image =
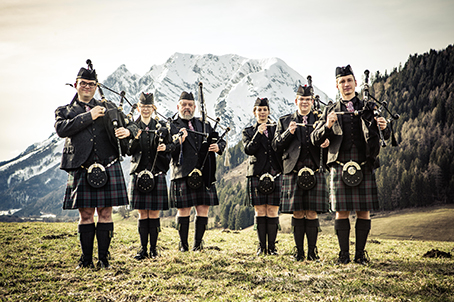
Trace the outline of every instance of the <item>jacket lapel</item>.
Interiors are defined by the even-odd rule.
[[[303,141],[302,140],[302,135],[303,135],[302,133],[303,129],[299,126],[297,126],[296,131],[296,136],[299,142]],[[295,111],[290,122],[293,121],[295,121],[296,123],[300,122],[298,120],[298,113],[299,112]]]

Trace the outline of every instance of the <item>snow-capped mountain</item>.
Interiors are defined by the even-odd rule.
[[[162,65],[155,65],[143,76],[133,75],[127,70],[125,65],[120,66],[112,75],[108,76],[104,84],[116,91],[125,91],[128,99],[132,103],[136,103],[141,92],[152,92],[155,96],[155,103],[160,113],[168,117],[173,115],[176,111],[176,105],[182,91],[193,92],[197,102],[198,83],[203,82],[203,92],[208,116],[214,118],[219,116],[221,126],[229,127],[233,130],[229,134],[229,145],[236,144],[241,138],[242,129],[254,120],[252,113],[253,104],[257,97],[267,97],[270,101],[272,117],[275,121],[282,115],[289,113],[295,110],[294,100],[298,86],[307,84],[306,78],[302,76],[278,58],[272,58],[260,60],[249,59],[235,55],[216,56],[211,54],[203,55],[195,55],[176,53]],[[327,103],[329,97],[314,85],[315,94],[318,94],[323,102]],[[118,101],[119,97],[109,92],[104,91],[107,97]],[[129,113],[129,106],[125,105],[125,111]]]
[[[228,139],[230,147],[241,139],[242,129],[252,123],[254,119],[252,113],[253,105],[257,97],[267,97],[270,101],[272,120],[277,121],[279,117],[295,110],[294,100],[298,86],[307,84],[306,79],[278,58],[256,60],[233,55],[216,56],[211,54],[197,55],[175,53],[163,65],[155,65],[143,76],[130,73],[123,64],[102,83],[116,92],[125,91],[127,99],[132,103],[136,103],[141,92],[153,93],[155,97],[155,104],[162,115],[169,117],[175,113],[178,99],[182,91],[193,92],[197,101],[198,82],[202,82],[206,109],[210,117],[220,117],[222,126],[231,128]],[[23,216],[51,213],[57,215],[77,215],[76,211],[62,211],[61,207],[67,176],[59,167],[64,141],[54,133],[47,140],[32,145],[14,159],[0,163],[0,211],[20,211],[16,214]],[[104,90],[107,98],[118,104],[119,97],[108,90]],[[327,103],[328,99],[326,94],[314,87],[323,102]],[[129,166],[129,158],[123,162],[124,175],[128,176]],[[124,112],[129,113],[130,107],[125,101]]]

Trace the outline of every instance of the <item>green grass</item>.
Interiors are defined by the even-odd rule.
[[[360,266],[355,264],[335,265],[338,250],[337,241],[331,228],[326,228],[320,233],[318,245],[321,262],[294,262],[291,256],[294,244],[292,234],[279,233],[277,245],[280,255],[276,257],[256,257],[255,252],[257,242],[256,235],[252,229],[236,232],[223,232],[219,230],[207,230],[205,237],[205,249],[200,252],[177,252],[178,240],[177,230],[170,228],[163,228],[158,241],[161,257],[156,260],[149,259],[139,262],[132,259],[139,246],[139,238],[136,225],[130,221],[116,221],[111,249],[113,270],[75,269],[80,252],[77,234],[77,223],[0,223],[0,267],[0,301],[7,301],[454,301],[454,260],[423,258],[424,253],[433,248],[452,253],[453,242],[376,239],[369,241],[367,247],[371,260],[369,266]]]

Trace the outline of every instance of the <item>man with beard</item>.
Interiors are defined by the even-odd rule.
[[[75,86],[77,93],[71,104],[57,108],[55,112],[55,128],[58,135],[66,139],[60,168],[68,172],[68,180],[64,200],[63,209],[78,209],[80,218],[78,229],[82,254],[80,258],[78,268],[87,267],[93,267],[92,256],[95,233],[98,241],[98,267],[109,268],[109,247],[113,234],[112,207],[126,205],[128,201],[126,187],[121,166],[118,160],[120,156],[116,139],[126,140],[133,137],[137,132],[137,127],[131,122],[126,128],[120,127],[114,131],[111,120],[106,113],[108,107],[116,113],[117,108],[112,103],[98,101],[93,98],[97,85],[97,77],[95,71],[81,68],[77,76]],[[94,221],[95,210],[98,215],[98,222],[96,227]]]
[[[177,106],[178,114],[177,118],[173,120],[171,131],[173,135],[177,134],[178,138],[169,147],[171,154],[171,175],[170,198],[171,206],[178,208],[177,221],[177,227],[180,238],[180,251],[185,252],[189,250],[188,239],[188,233],[189,229],[191,209],[194,205],[196,214],[195,223],[195,229],[193,251],[197,251],[203,248],[202,241],[208,221],[209,206],[219,205],[215,184],[211,184],[207,187],[204,183],[200,188],[194,189],[188,185],[188,177],[192,171],[196,168],[203,141],[203,137],[191,131],[202,132],[204,128],[202,121],[194,116],[196,106],[193,95],[194,94],[183,91],[180,96]],[[221,155],[226,146],[225,140],[221,140],[209,145],[208,152],[215,152]],[[206,121],[206,130],[208,134],[213,132],[211,125]]]
[[[379,128],[383,131],[384,137],[389,138],[390,132],[386,120],[382,117],[374,117],[375,103],[366,103],[358,98],[355,88],[357,84],[351,66],[347,65],[346,67],[336,67],[336,87],[340,92],[342,99],[337,103],[327,106],[319,124],[310,137],[315,144],[319,144],[326,139],[330,140],[328,151],[327,164],[330,168],[330,198],[332,210],[336,211],[335,230],[337,235],[340,248],[338,263],[345,264],[350,262],[349,248],[350,242],[350,226],[349,215],[351,211],[355,211],[357,216],[355,229],[356,241],[356,248],[354,262],[365,265],[369,260],[365,247],[368,235],[371,227],[370,211],[379,209],[378,194],[374,170],[379,167],[378,157],[380,146]]]

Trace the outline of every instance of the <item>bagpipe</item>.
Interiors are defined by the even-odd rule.
[[[365,107],[368,103],[372,103],[372,107],[374,110],[374,117],[381,117],[383,109],[384,109],[389,113],[389,118],[385,120],[391,125],[389,126],[391,133],[391,145],[396,146],[398,145],[393,128],[393,121],[399,119],[399,114],[395,113],[394,114],[389,110],[387,102],[378,100],[370,94],[369,89],[369,70],[364,71],[365,76],[364,91],[364,101]],[[380,138],[382,148],[387,146],[386,142],[384,138],[382,130],[378,127]],[[371,99],[377,103],[372,102],[370,99]]]
[[[393,128],[393,121],[397,120],[400,116],[396,113],[392,113],[388,107],[388,103],[385,101],[380,101],[370,94],[369,89],[369,70],[365,70],[364,73],[365,77],[363,87],[364,96],[363,99],[364,102],[363,109],[359,110],[355,110],[351,112],[347,111],[335,112],[335,114],[340,115],[348,114],[357,115],[363,115],[371,113],[373,117],[382,117],[383,108],[387,111],[390,117],[386,119],[387,123],[391,125],[389,126],[391,134],[392,146],[396,146],[398,145]],[[383,131],[378,127],[379,134],[382,148],[387,146],[386,142],[384,138]]]
[[[145,169],[137,174],[136,185],[138,189],[141,193],[148,193],[152,191],[155,186],[155,182],[153,172],[157,160],[158,154],[157,149],[156,152],[150,169]],[[160,144],[164,142],[165,137],[170,133],[170,124],[167,122],[165,127],[158,122],[156,124],[156,130],[145,130],[148,132],[152,132],[156,134],[157,142],[157,148],[158,148]],[[151,105],[155,108],[156,108],[154,105]]]
[[[94,72],[96,79],[96,84],[98,92],[101,97],[102,104],[105,108],[105,114],[109,120],[107,132],[111,141],[116,141],[117,146],[119,155],[118,161],[123,161],[123,155],[127,153],[128,143],[126,140],[121,140],[115,136],[115,130],[122,127],[126,127],[129,123],[133,122],[133,115],[134,111],[137,107],[137,103],[133,105],[126,97],[124,91],[117,92],[107,87],[99,82],[91,60],[87,58],[86,62],[88,70]],[[120,101],[118,107],[111,101],[106,100],[103,90],[103,88],[108,90],[120,96]],[[127,116],[123,111],[123,106],[125,100],[132,107],[130,112]],[[77,98],[77,93],[70,104],[71,106]],[[74,86],[71,84],[66,84],[72,87]]]
[[[370,94],[369,87],[369,70],[365,70],[364,73],[365,76],[363,89],[364,95],[363,100],[364,102],[362,110],[352,110],[352,112],[335,112],[339,115],[348,114],[365,116],[367,120],[369,117],[373,123],[375,117],[381,117],[384,108],[389,113],[390,117],[386,120],[389,125],[391,134],[392,146],[397,146],[398,144],[395,138],[392,122],[395,120],[399,119],[399,114],[395,113],[394,114],[389,110],[387,102],[378,100]],[[351,160],[346,163],[336,162],[342,166],[342,178],[345,184],[352,187],[359,185],[363,178],[361,166],[367,163],[365,162],[360,164]],[[380,143],[381,148],[387,146],[383,133],[379,125],[377,125]]]
[[[301,189],[306,190],[310,190],[316,186],[317,180],[314,173],[318,172],[323,174],[325,171],[323,164],[324,160],[324,153],[323,148],[320,147],[320,165],[318,170],[314,171],[308,167],[303,167],[298,171],[297,180],[297,184]],[[321,101],[319,95],[314,96],[314,89],[312,83],[312,79],[311,75],[307,75],[307,81],[309,89],[310,89],[311,97],[314,101],[314,108],[313,113],[317,120],[313,125],[304,124],[300,126],[311,126],[316,129],[322,115],[321,104],[327,105]]]
[[[216,162],[215,153],[212,151],[208,151],[211,144],[215,144],[222,140],[231,129],[228,127],[224,128],[219,124],[220,120],[219,118],[214,119],[208,116],[206,112],[205,103],[203,92],[203,86],[202,82],[198,82],[198,100],[200,104],[201,121],[203,126],[202,132],[189,129],[186,129],[186,131],[203,137],[203,139],[198,155],[197,163],[194,169],[189,173],[187,181],[188,186],[192,189],[198,189],[205,185],[205,187],[210,188],[212,184],[216,181],[215,175],[216,171]],[[207,126],[208,123],[207,118],[215,122],[211,132],[208,133]],[[181,131],[174,136],[174,141],[183,135]],[[220,135],[216,130],[218,126],[225,131]],[[182,158],[182,147],[181,149],[178,164],[181,164]]]

